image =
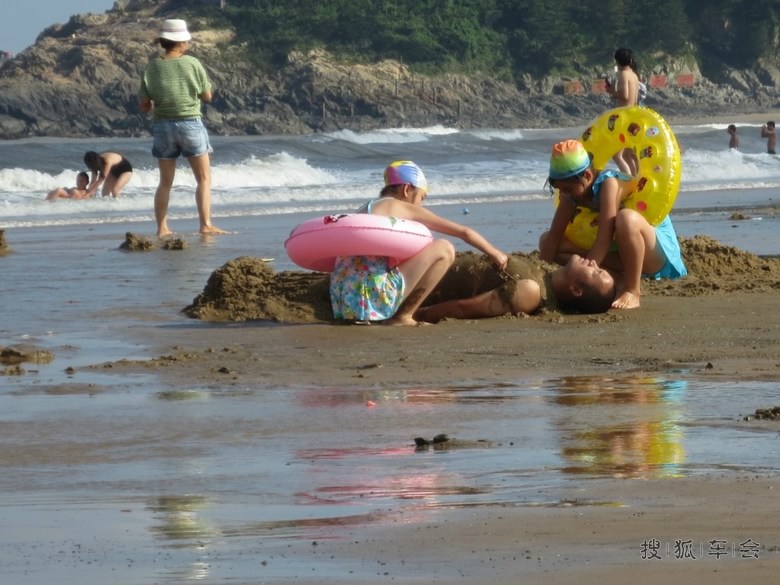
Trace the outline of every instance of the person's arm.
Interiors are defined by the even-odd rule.
[[[392,207],[393,215],[416,221],[427,226],[430,230],[459,238],[473,247],[483,252],[489,257],[496,267],[502,270],[506,268],[508,258],[506,254],[492,245],[491,243],[475,230],[452,221],[442,218],[423,207],[400,201],[394,201]]]
[[[213,94],[211,89],[208,90],[203,92],[202,92],[199,97],[200,97],[201,101],[205,103],[209,103],[211,102],[213,98]]]
[[[611,177],[604,180],[601,185],[599,193],[599,213],[597,237],[593,245],[588,252],[587,258],[591,260],[595,260],[599,265],[603,262],[608,253],[614,237],[615,222],[621,199],[620,181],[617,178]]]
[[[153,107],[153,102],[148,97],[142,96],[139,99],[139,107],[142,113],[148,113],[152,111]]]
[[[555,259],[566,229],[573,216],[576,207],[572,201],[566,197],[562,197],[555,211],[550,228],[544,238],[540,243],[540,256],[543,261],[553,263]]]
[[[88,185],[86,190],[82,198],[89,198],[94,196],[99,188],[103,182],[103,178],[93,184]]]
[[[621,70],[618,77],[616,86],[612,92],[612,96],[622,105],[627,105],[631,96],[629,80],[626,72]]]
[[[87,188],[88,190],[99,187],[103,183],[104,178],[99,171],[90,169],[90,180]]]

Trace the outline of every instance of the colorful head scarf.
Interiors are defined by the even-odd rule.
[[[427,181],[421,169],[413,161],[395,161],[388,166],[384,172],[384,181],[386,186],[409,184],[426,192],[428,191]]]
[[[569,139],[557,143],[553,146],[551,156],[549,168],[549,179],[554,180],[563,179],[578,175],[591,166],[591,160],[583,144],[579,140]]]

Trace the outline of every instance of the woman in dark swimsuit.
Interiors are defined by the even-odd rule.
[[[115,197],[119,197],[123,188],[130,179],[133,171],[131,163],[119,153],[109,152],[98,153],[94,151],[87,151],[84,156],[84,162],[91,173],[90,182],[90,189],[96,184],[102,182],[102,196],[111,195]]]

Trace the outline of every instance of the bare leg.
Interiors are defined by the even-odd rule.
[[[158,159],[160,175],[157,189],[155,195],[154,205],[157,224],[157,237],[163,237],[171,233],[167,222],[170,191],[173,183],[176,169],[176,159]]]
[[[226,232],[212,225],[211,220],[211,182],[210,161],[208,153],[187,158],[197,183],[196,192],[196,202],[200,221],[199,232],[202,234],[224,234]]]
[[[103,197],[111,195],[113,191],[114,185],[117,179],[109,174],[105,179],[103,183],[101,192]]]
[[[638,166],[638,161],[635,153],[631,149],[625,148],[614,155],[613,160],[616,164],[621,172],[636,177],[639,171]]]
[[[120,197],[121,192],[124,187],[129,181],[132,175],[132,172],[127,172],[120,175],[115,181],[113,187],[111,191],[112,195],[116,198]]]
[[[649,224],[638,212],[630,209],[623,209],[618,212],[615,227],[615,235],[625,280],[622,288],[612,305],[613,308],[626,309],[636,308],[640,307],[641,287],[641,276],[643,272],[651,274],[656,272],[662,268],[666,260],[657,243],[654,227]]]
[[[541,294],[539,286],[535,281],[528,279],[509,282],[494,289],[466,299],[458,299],[447,301],[426,307],[421,307],[414,315],[415,319],[433,323],[445,318],[453,318],[460,319],[496,317],[508,314],[531,313],[538,309],[541,302]]]
[[[446,272],[454,262],[455,256],[455,251],[452,243],[447,240],[440,239],[434,241],[414,256],[399,265],[399,269],[403,276],[408,291],[403,302],[393,317],[384,322],[391,325],[416,325],[417,321],[413,317],[421,304],[443,277]]]

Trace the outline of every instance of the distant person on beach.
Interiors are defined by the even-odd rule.
[[[647,97],[647,86],[641,79],[640,72],[639,74],[638,66],[632,56],[630,67],[635,74],[636,74],[638,83],[637,88],[637,96],[636,105],[643,106]]]
[[[640,80],[637,73],[638,69],[632,51],[626,48],[618,48],[614,54],[614,58],[618,75],[616,85],[613,87],[609,79],[606,79],[606,89],[618,107],[639,105]],[[623,173],[633,176],[638,175],[638,161],[636,155],[629,149],[623,149],[614,156],[613,160]]]
[[[212,101],[212,85],[202,64],[196,58],[186,55],[191,37],[184,20],[169,19],[164,21],[158,41],[165,54],[150,61],[144,71],[139,94],[139,102],[142,112],[153,112],[153,141],[152,154],[158,161],[160,175],[154,203],[158,238],[172,234],[168,224],[168,211],[170,192],[174,179],[178,157],[183,156],[187,158],[197,184],[195,195],[199,218],[199,233],[206,235],[226,233],[211,223],[211,192],[210,145],[207,131],[202,121],[201,104]]]
[[[729,149],[738,149],[739,145],[739,138],[737,134],[737,129],[734,124],[730,124],[727,129],[728,134],[730,135],[729,142]]]
[[[121,191],[130,179],[133,171],[131,163],[120,154],[113,152],[98,153],[94,151],[87,151],[84,156],[84,162],[90,172],[90,189],[99,186],[102,182],[102,196],[113,195],[116,199],[121,195]]]
[[[88,189],[89,181],[89,174],[83,171],[77,174],[76,182],[76,186],[71,188],[60,187],[49,192],[46,197],[47,200],[51,200],[63,198],[66,199],[84,199],[93,196],[99,184],[94,185],[92,190]]]
[[[775,155],[776,153],[776,138],[775,121],[768,121],[761,129],[761,137],[767,139],[767,150],[768,154]]]
[[[581,256],[585,262],[593,262],[593,269],[609,268],[622,274],[623,280],[612,306],[621,309],[638,308],[640,304],[642,274],[651,278],[678,278],[687,275],[677,237],[669,215],[655,228],[637,211],[621,207],[621,202],[635,190],[636,182],[633,178],[613,170],[600,171],[593,168],[589,155],[580,140],[563,140],[552,147],[548,181],[550,188],[559,190],[559,202],[549,229],[540,238],[539,249],[542,260],[567,265],[573,254]],[[589,250],[581,249],[565,237],[564,233],[578,206],[599,211],[598,227],[595,242]]]
[[[445,239],[436,239],[416,254],[395,266],[390,267],[389,258],[382,256],[337,256],[335,267],[331,273],[329,289],[334,319],[358,322],[381,322],[394,325],[416,325],[414,314],[454,262],[455,252],[453,244]],[[384,170],[384,186],[378,197],[367,202],[357,212],[417,221],[435,232],[457,237],[486,254],[498,270],[504,270],[509,259],[506,254],[492,245],[475,230],[440,217],[422,206],[428,191],[427,181],[421,169],[412,161],[395,161]]]

